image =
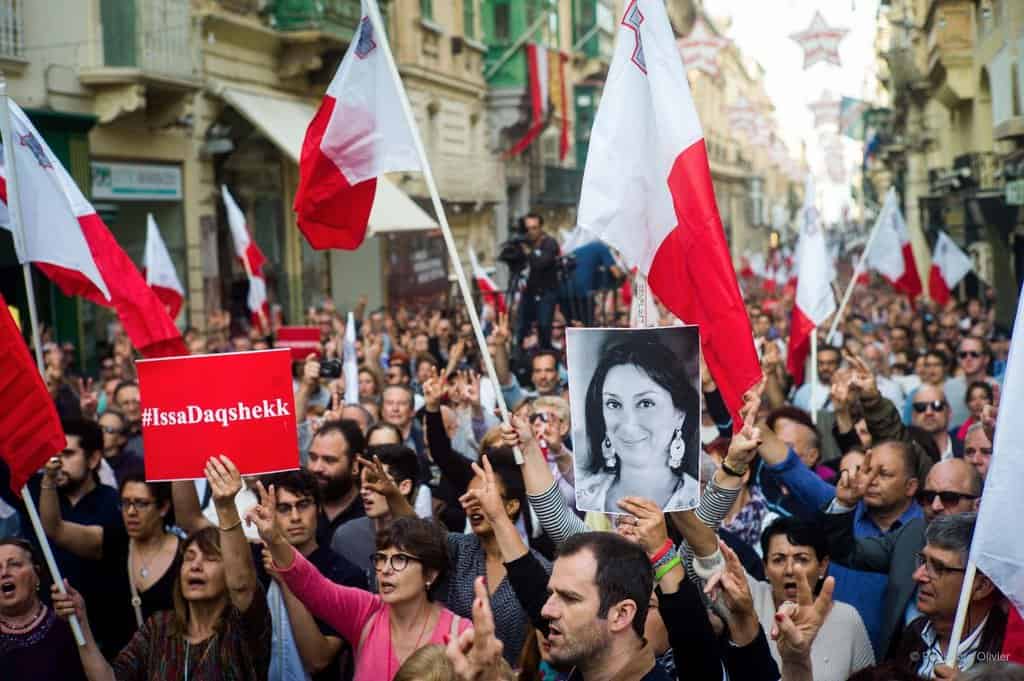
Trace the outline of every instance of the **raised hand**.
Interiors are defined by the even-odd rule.
[[[494,618],[490,605],[490,600],[483,577],[477,577],[474,583],[473,626],[448,642],[446,654],[453,666],[457,681],[499,681],[504,678],[507,665],[502,664],[503,643],[496,638]]]
[[[431,369],[429,377],[422,385],[426,411],[435,412],[439,411],[442,398],[444,394],[445,387],[443,382],[437,373],[436,369]]]
[[[849,410],[851,401],[853,397],[852,391],[853,371],[847,368],[839,368],[834,372],[831,383],[830,390],[831,400],[835,409],[845,411]]]
[[[624,497],[618,501],[618,506],[629,515],[620,520],[624,528],[623,534],[629,538],[635,538],[642,548],[650,555],[656,554],[664,545],[668,537],[664,512],[656,503],[648,499],[637,497]]]
[[[727,620],[733,640],[738,645],[745,645],[756,638],[759,626],[746,573],[738,557],[721,539],[719,546],[725,560],[725,566],[722,571],[712,576],[707,582],[704,591],[715,601],[720,594],[728,610]]]
[[[817,598],[813,598],[810,586],[806,579],[797,579],[798,602],[786,601],[778,609],[771,632],[772,639],[776,641],[780,656],[784,659],[802,659],[809,655],[811,646],[832,606],[835,583],[834,577],[827,577]]]
[[[491,338],[495,343],[502,344],[506,343],[511,337],[509,325],[509,314],[505,312],[498,314],[497,321],[494,325],[491,332]]]
[[[475,489],[470,489],[459,499],[464,506],[477,503],[489,521],[493,522],[499,518],[507,514],[495,478],[493,468],[487,456],[482,457],[483,467],[474,462],[471,466],[475,474],[484,480],[484,485]]]
[[[55,613],[64,620],[68,620],[71,616],[77,616],[84,629],[88,624],[86,614],[86,605],[84,599],[79,592],[74,589],[70,584],[67,579],[64,579],[64,585],[66,593],[61,591],[56,584],[51,585],[51,589],[52,603]]]
[[[853,355],[847,351],[843,352],[844,357],[851,367],[852,371],[851,387],[855,390],[859,392],[862,397],[877,397],[879,394],[874,374],[862,359]]]
[[[242,477],[237,468],[228,457],[221,455],[208,459],[205,468],[205,475],[210,486],[213,500],[217,507],[228,506],[234,508],[234,498],[243,487]]]
[[[256,486],[259,503],[247,511],[245,515],[245,521],[250,526],[255,526],[261,538],[266,546],[270,546],[276,541],[280,541],[283,537],[277,524],[276,509],[276,490],[274,485],[270,485],[269,489],[265,488],[261,481],[257,481]]]
[[[315,388],[319,382],[320,372],[320,364],[315,353],[311,353],[306,356],[303,367],[303,372],[301,384],[309,390]]]
[[[836,500],[847,507],[854,507],[863,497],[873,474],[871,467],[871,455],[869,451],[865,456],[860,468],[861,473],[857,475],[852,474],[847,470],[841,471],[836,487]]]
[[[377,456],[374,456],[372,460],[362,457],[358,457],[359,464],[366,469],[366,473],[363,484],[369,489],[383,496],[388,499],[392,499],[402,495],[393,477],[389,475]]]
[[[739,433],[735,433],[730,441],[725,461],[730,468],[739,472],[743,472],[739,469],[745,469],[756,456],[758,449],[762,442],[761,431],[758,427],[745,425]]]

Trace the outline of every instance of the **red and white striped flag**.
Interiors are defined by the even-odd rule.
[[[176,318],[183,304],[185,294],[184,289],[178,277],[172,260],[151,212],[147,217],[147,236],[144,253],[144,271],[146,282],[160,301],[165,305],[171,318]]]
[[[629,0],[620,25],[615,50],[591,135],[578,212],[578,224],[619,251],[629,267],[637,266],[658,299],[683,323],[699,325],[704,357],[736,424],[743,393],[762,377],[750,327],[716,203],[702,130],[663,0]]]
[[[474,252],[471,248],[469,252],[470,261],[474,279],[480,292],[482,302],[495,308],[498,312],[503,313],[507,312],[505,297],[500,291],[495,283],[480,265]]]
[[[253,238],[248,228],[244,214],[225,185],[222,185],[222,196],[236,254],[245,269],[249,283],[247,306],[250,312],[252,323],[265,333],[269,332],[269,307],[267,297],[267,292],[263,270],[266,259]]]
[[[369,13],[380,16],[375,0],[361,0],[361,19],[356,32],[316,114],[307,130],[300,157],[299,178],[294,204],[299,229],[314,249],[356,249],[363,242],[376,192],[376,179],[384,173],[421,170],[412,132],[406,122],[397,81],[388,64],[386,36],[377,35]]]
[[[805,363],[813,342],[816,327],[822,324],[837,308],[831,286],[831,266],[827,251],[823,228],[815,203],[815,186],[812,176],[807,176],[804,203],[801,213],[801,229],[797,252],[796,300],[793,308],[787,357],[787,370],[794,378],[796,385],[803,385]]]
[[[864,255],[867,260],[867,267],[879,273],[896,289],[904,293],[912,300],[922,293],[922,284],[914,258],[908,229],[899,208],[897,195],[894,188],[890,188],[873,229],[878,232],[871,244],[870,251]]]
[[[929,277],[929,296],[940,305],[946,305],[951,298],[951,292],[964,276],[973,269],[972,261],[945,232],[940,230],[935,245]]]
[[[20,263],[32,262],[68,296],[80,296],[97,304],[113,308],[133,345],[144,357],[151,358],[188,354],[181,336],[166,310],[146,283],[139,270],[118,243],[29,119],[13,100],[8,99],[12,141],[10,149],[15,167],[22,232],[13,236],[16,252]],[[8,168],[4,165],[0,179],[0,201],[3,205],[1,226],[15,232],[8,210]]]

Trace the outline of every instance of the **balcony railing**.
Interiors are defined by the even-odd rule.
[[[101,17],[103,28],[102,67],[136,68],[145,73],[173,78],[190,79],[196,75],[196,62],[191,40],[192,26],[190,15],[190,0],[101,0]]]
[[[296,31],[317,30],[332,34],[346,41],[350,40],[360,20],[361,8],[359,0],[277,0],[270,6],[270,17],[271,25],[281,31]],[[382,3],[381,11],[386,12],[386,3]]]
[[[0,57],[20,59],[24,57],[24,48],[22,0],[0,0]]]
[[[583,173],[581,169],[571,169],[554,166],[544,166],[544,189],[537,198],[538,203],[549,205],[575,205],[579,202]]]

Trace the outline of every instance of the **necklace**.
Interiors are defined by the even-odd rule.
[[[9,632],[16,633],[27,631],[36,625],[41,616],[45,611],[43,604],[37,601],[37,607],[35,611],[27,621],[23,624],[15,624],[6,619],[0,619],[0,625]]]
[[[148,560],[144,559],[141,551],[138,552],[139,557],[143,564],[139,569],[139,573],[143,579],[148,578],[150,571],[149,567],[152,562],[161,551],[163,547],[164,539],[162,537],[159,546],[150,555]],[[135,544],[134,538],[131,543]]]

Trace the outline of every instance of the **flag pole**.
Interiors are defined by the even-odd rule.
[[[854,270],[852,277],[847,287],[840,305],[836,313],[826,339],[829,344],[832,344],[838,325],[842,318],[852,295],[853,290],[859,278],[866,269],[868,255],[879,229],[880,221],[877,219],[863,251]]]
[[[946,664],[954,669],[958,669],[958,654],[966,618],[970,605],[970,597],[977,568],[972,556],[968,561],[961,588],[953,627],[947,651]]]
[[[373,27],[375,39],[380,41],[389,72],[396,85],[405,120],[411,131],[414,145],[421,165],[421,170],[430,195],[434,211],[440,224],[443,237],[470,320],[488,378],[494,387],[496,401],[501,413],[503,422],[511,423],[511,416],[502,394],[493,361],[487,349],[487,343],[482,331],[479,318],[473,304],[472,292],[469,287],[446,215],[405,89],[394,61],[390,46],[376,0],[368,0],[369,18]],[[517,446],[514,450],[516,464],[522,464],[523,460],[521,450]]]
[[[21,209],[11,131],[10,111],[8,100],[6,79],[0,71],[0,136],[2,136],[4,161],[6,172],[8,206],[12,231],[19,259],[24,253]],[[26,483],[21,490],[21,496],[52,579],[61,593],[66,594],[66,589],[52,550],[41,523],[36,506]],[[30,263],[26,260],[22,266],[29,312],[31,330],[37,366],[45,382],[45,371],[41,346],[41,335],[38,321],[36,301]],[[69,622],[77,644],[85,646],[85,638],[77,615],[71,615]]]
[[[815,403],[818,386],[818,376],[817,357],[818,351],[817,347],[818,343],[817,334],[818,327],[815,325],[812,329],[810,338],[811,348],[811,360],[810,358],[811,370],[810,396],[809,403],[812,422],[816,427],[818,418],[817,414],[818,410]]]

